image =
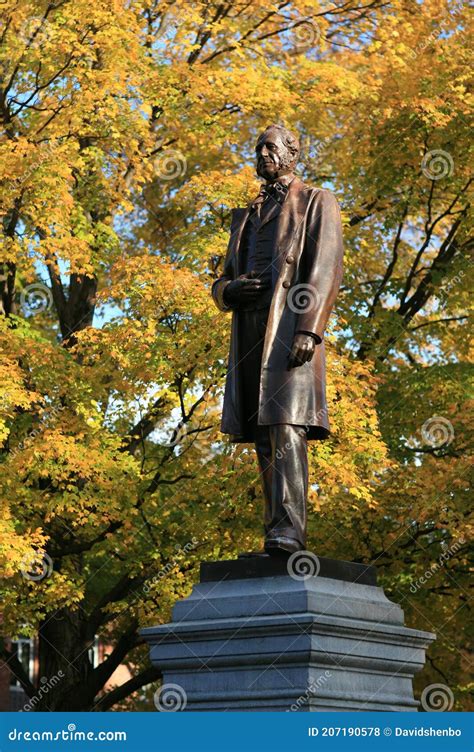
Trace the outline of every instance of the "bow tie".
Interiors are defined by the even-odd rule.
[[[284,200],[288,191],[288,187],[278,181],[272,183],[265,186],[264,187],[265,192],[280,203]]]
[[[279,203],[282,203],[288,191],[288,187],[277,181],[262,186],[259,194],[250,206],[253,208],[257,208],[270,198]]]

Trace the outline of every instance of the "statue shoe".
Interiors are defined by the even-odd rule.
[[[296,552],[304,549],[304,547],[298,540],[284,536],[265,539],[265,551],[271,556],[288,556]]]

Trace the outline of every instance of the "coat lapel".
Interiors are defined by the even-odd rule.
[[[296,232],[306,213],[308,202],[308,194],[305,185],[299,178],[295,177],[290,184],[287,196],[282,206],[282,210],[278,218],[278,224],[276,236],[276,245],[277,251],[282,261],[289,251],[295,236]]]
[[[232,209],[231,232],[229,246],[229,250],[233,259],[234,271],[237,277],[239,273],[238,268],[239,263],[238,258],[238,252],[244,227],[250,212],[250,206],[246,207]]]
[[[299,224],[304,218],[307,207],[307,192],[303,183],[299,178],[295,177],[289,185],[288,193],[282,205],[275,201],[271,207],[262,217],[260,227],[276,217],[278,223],[276,234],[276,245],[277,253],[283,254],[282,261],[289,250]],[[230,249],[234,259],[235,269],[238,274],[239,259],[238,259],[241,237],[246,223],[251,211],[251,203],[246,207],[233,209],[231,225]]]
[[[269,205],[263,204],[260,210],[260,228],[266,224],[277,216],[278,216],[282,209],[282,204],[272,198],[270,199],[271,203]]]

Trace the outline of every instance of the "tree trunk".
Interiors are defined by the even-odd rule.
[[[93,669],[88,649],[93,646],[94,636],[89,633],[87,616],[81,611],[71,611],[63,608],[43,623],[39,631],[39,672],[38,693],[42,696],[32,709],[39,711],[88,711],[93,703],[95,693],[89,689],[89,682]]]

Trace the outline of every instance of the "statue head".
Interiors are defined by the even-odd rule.
[[[299,153],[299,142],[296,136],[283,126],[273,124],[267,127],[257,140],[256,149],[257,173],[259,176],[270,182],[275,180],[282,175],[292,172],[295,168],[298,161]]]

